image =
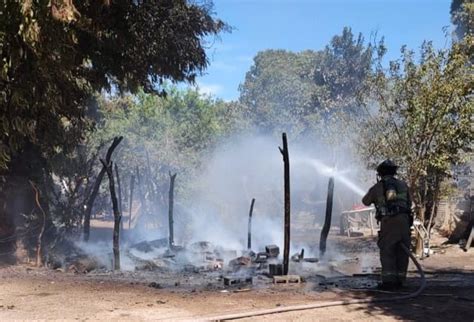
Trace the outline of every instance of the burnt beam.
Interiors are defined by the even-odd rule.
[[[252,216],[254,207],[255,199],[254,197],[251,202],[249,213],[248,226],[248,240],[247,249],[250,250],[252,246],[251,245],[251,234]]]
[[[319,248],[320,250],[320,257],[322,258],[324,255],[326,251],[326,245],[327,239],[331,224],[332,211],[333,205],[334,182],[334,180],[333,176],[329,178],[328,187],[326,207],[325,219],[322,231],[321,232]]]
[[[286,275],[288,274],[289,259],[290,243],[290,213],[291,209],[290,190],[290,167],[288,146],[286,133],[282,133],[283,148],[279,147],[279,149],[282,155],[284,164],[284,241],[283,264],[283,274]]]

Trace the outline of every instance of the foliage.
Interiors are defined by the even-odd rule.
[[[238,130],[241,125],[234,103],[229,103],[199,94],[195,89],[181,90],[170,86],[166,87],[168,95],[164,97],[140,92],[135,96],[124,96],[101,100],[99,111],[102,122],[98,125],[97,130],[91,133],[88,139],[90,143],[89,148],[93,151],[98,146],[118,135],[124,136],[124,140],[118,148],[113,160],[119,167],[124,191],[127,191],[130,177],[136,174],[137,168],[141,178],[141,186],[143,196],[148,202],[165,204],[168,191],[169,179],[168,175],[170,171],[178,173],[178,192],[190,189],[189,183],[193,177],[198,174],[202,164],[215,145],[226,136]]]
[[[280,50],[269,50],[259,53],[254,59],[254,64],[246,75],[245,81],[240,87],[240,101],[246,108],[247,117],[252,120],[254,126],[265,132],[276,132],[287,131],[294,137],[316,131],[323,135],[328,134],[328,130],[342,117],[355,118],[359,113],[357,98],[359,92],[363,90],[364,81],[371,69],[374,47],[370,45],[365,46],[362,34],[355,38],[350,28],[344,28],[342,34],[333,37],[330,44],[322,51],[305,51],[296,53]]]
[[[403,47],[401,60],[391,62],[389,70],[385,71],[380,62],[373,76],[368,79],[371,90],[371,99],[367,103],[367,108],[378,112],[361,125],[362,140],[359,147],[361,153],[370,164],[374,165],[381,160],[388,157],[396,160],[402,166],[403,172],[411,187],[417,214],[421,220],[428,219],[431,213],[433,202],[438,197],[440,182],[450,174],[451,166],[461,162],[462,151],[469,151],[474,135],[472,124],[474,112],[473,91],[474,80],[472,67],[469,63],[469,58],[462,43],[454,44],[450,50],[435,50],[430,42],[425,42],[421,50],[419,63],[415,62],[414,53]]]
[[[24,0],[8,0],[0,2],[0,129],[0,168],[6,168],[12,157],[21,152],[27,141],[38,146],[43,155],[49,156],[75,146],[82,138],[82,134],[90,125],[86,117],[91,95],[96,91],[114,88],[120,91],[136,91],[140,87],[149,92],[160,91],[164,80],[193,82],[196,75],[202,72],[208,64],[205,49],[205,38],[218,33],[226,27],[223,22],[213,17],[210,3],[201,5],[185,0],[120,1]]]
[[[474,35],[474,3],[469,0],[452,0],[451,6],[450,10],[452,23],[455,27],[455,35],[459,41],[460,40],[469,35]]]
[[[254,60],[254,64],[246,75],[245,81],[240,87],[240,103],[244,106],[247,117],[260,131],[268,133],[286,131],[296,135],[303,131],[305,120],[305,115],[310,108],[313,89],[313,85],[311,81],[311,71],[319,54],[309,51],[298,53],[294,53],[282,50],[268,50],[258,53]]]

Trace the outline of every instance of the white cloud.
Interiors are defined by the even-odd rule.
[[[200,82],[199,82],[196,87],[198,91],[202,94],[207,95],[216,95],[220,94],[223,90],[224,89],[222,85],[218,84],[208,84]]]

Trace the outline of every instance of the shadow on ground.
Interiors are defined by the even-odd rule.
[[[473,321],[474,317],[474,272],[470,271],[454,269],[429,272],[426,276],[427,286],[421,295],[415,298],[406,300],[394,301],[393,298],[402,295],[413,293],[417,290],[420,284],[420,278],[416,277],[409,278],[406,287],[397,293],[382,292],[374,290],[349,291],[351,296],[358,298],[370,298],[376,300],[362,307],[358,306],[348,307],[349,311],[363,310],[367,314],[375,317],[381,314],[392,317],[396,319],[422,321]]]

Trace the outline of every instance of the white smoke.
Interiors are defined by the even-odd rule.
[[[229,139],[209,154],[199,175],[190,179],[189,188],[185,198],[178,194],[175,198],[175,240],[178,245],[187,246],[198,241],[207,241],[224,249],[242,251],[247,248],[248,215],[251,199],[256,198],[252,222],[252,250],[263,251],[266,245],[277,244],[283,253],[283,160],[278,148],[281,144],[280,138],[265,136],[237,137]],[[290,136],[289,145],[291,172],[292,231],[291,254],[298,252],[305,247],[305,257],[318,257],[319,234],[314,233],[323,222],[326,204],[328,177],[335,176],[335,187],[332,225],[337,227],[340,212],[360,202],[360,196],[363,191],[359,184],[367,173],[358,164],[357,159],[346,146],[331,146],[318,142],[293,142]],[[125,234],[129,243],[168,237],[167,218],[162,216],[159,229],[151,227],[139,226]],[[111,252],[111,243],[107,243],[95,249],[88,244],[85,249],[95,254]],[[327,258],[337,258],[337,251],[328,243]],[[124,255],[122,262],[126,269],[133,269],[133,261]],[[133,253],[133,255],[145,259],[150,259],[159,255],[153,252],[147,254]],[[299,230],[306,231],[312,229],[314,234],[307,238],[302,238]],[[184,263],[197,260],[186,255],[186,258],[175,257]],[[122,240],[122,250],[127,247],[126,241]]]
[[[274,244],[283,247],[283,160],[278,148],[281,143],[278,138],[260,136],[256,137],[239,137],[228,141],[215,150],[207,162],[203,172],[195,180],[195,190],[190,199],[185,202],[189,221],[188,240],[205,240],[234,249],[245,249],[247,242],[247,231],[248,215],[251,199],[256,198],[252,227],[252,249],[261,251],[265,245]],[[334,162],[334,147],[329,147],[320,143],[306,142],[293,143],[290,138],[289,143],[291,175],[292,221],[298,221],[303,213],[314,219],[306,224],[315,227],[323,221],[326,201],[328,177],[332,175],[336,177],[333,224],[337,224],[338,214],[343,210],[349,209],[353,204],[360,203],[360,196],[363,191],[357,183],[363,170],[355,166],[354,157],[347,153],[338,152]],[[338,171],[328,164],[337,164]],[[314,244],[319,242],[319,236],[315,236]]]

